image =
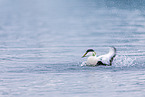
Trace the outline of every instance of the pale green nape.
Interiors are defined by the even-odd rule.
[[[96,56],[96,52],[94,51],[92,55],[92,56]]]

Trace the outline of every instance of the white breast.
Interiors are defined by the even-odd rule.
[[[95,66],[96,65],[98,61],[96,57],[97,56],[91,56],[89,57],[88,58],[86,64],[86,65]]]

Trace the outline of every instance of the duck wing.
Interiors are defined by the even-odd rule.
[[[114,58],[116,55],[116,48],[114,47],[110,47],[109,53],[108,53],[104,55],[99,56],[96,58],[104,64],[107,64],[111,66],[112,64],[112,62]]]

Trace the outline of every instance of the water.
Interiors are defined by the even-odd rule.
[[[3,97],[53,97],[115,97],[145,97],[145,22],[144,6],[145,1],[141,0],[137,1],[133,0],[132,1],[118,0],[120,1],[112,0],[93,0],[89,1],[85,0],[40,0],[31,0],[27,1],[23,0],[0,0],[0,72],[0,96]],[[94,67],[80,66],[87,59],[82,59],[81,57],[89,47],[90,48],[94,49],[98,55],[104,54],[108,52],[108,46],[115,46],[117,50],[117,55],[113,62],[113,66],[104,67],[104,66]]]

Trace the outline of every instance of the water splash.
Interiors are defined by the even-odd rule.
[[[81,66],[87,66],[86,61],[85,61],[83,62],[82,62]]]
[[[125,67],[134,66],[135,64],[136,57],[133,58],[128,56],[122,55],[124,56],[116,56],[113,62],[113,66],[118,67]]]

